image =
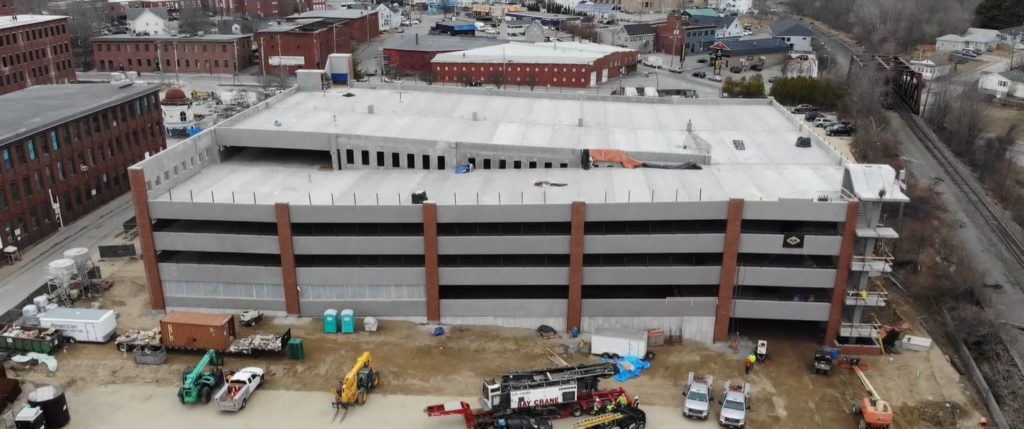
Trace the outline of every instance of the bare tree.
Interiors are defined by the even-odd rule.
[[[69,17],[68,30],[74,58],[77,66],[84,70],[93,69],[93,60],[91,38],[100,35],[103,30],[110,26],[110,19],[107,3],[91,1],[74,1],[66,3],[66,13]]]
[[[433,69],[428,69],[419,73],[417,76],[418,79],[430,85],[436,81],[437,76]]]
[[[507,79],[504,72],[500,70],[497,70],[490,73],[487,79],[487,83],[493,85],[499,89],[503,87],[506,83]]]
[[[49,0],[15,0],[13,1],[15,11],[20,14],[41,14],[47,10],[47,7],[50,2]]]
[[[193,6],[186,6],[181,9],[179,13],[179,32],[189,34],[207,31],[211,29],[213,25],[210,15],[199,7]]]
[[[530,73],[523,78],[523,82],[528,86],[531,91],[535,90],[535,86],[539,83],[539,78],[535,73]]]

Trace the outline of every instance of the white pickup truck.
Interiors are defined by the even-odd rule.
[[[262,368],[252,367],[247,367],[233,374],[228,381],[214,397],[214,401],[219,411],[238,411],[245,408],[248,400],[254,391],[263,384],[265,380],[264,371]]]

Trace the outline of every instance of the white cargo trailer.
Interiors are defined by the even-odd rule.
[[[115,336],[116,326],[116,316],[113,310],[86,309],[72,308],[53,308],[39,315],[39,323],[41,327],[59,329],[64,337],[79,342],[88,342],[103,343],[108,341]]]
[[[600,327],[595,330],[591,337],[591,354],[609,358],[625,357],[629,356],[644,359],[648,358],[647,346],[648,342],[646,330],[635,330],[605,327]]]

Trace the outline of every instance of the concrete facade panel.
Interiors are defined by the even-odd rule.
[[[742,266],[738,270],[736,285],[755,286],[770,286],[816,288],[832,288],[835,283],[836,269],[791,268],[787,267],[764,267]]]
[[[382,317],[423,317],[425,313],[425,300],[407,300],[403,301],[387,300],[312,300],[302,299],[300,303],[303,317],[317,317],[322,316],[325,310],[330,309],[340,310],[345,309],[352,309],[358,321],[367,316]]]
[[[362,206],[342,205],[339,201],[339,205],[334,206],[316,205],[312,206],[294,205],[290,208],[293,223],[422,223],[422,208],[418,205],[398,206]]]
[[[628,220],[632,221],[653,220],[718,220],[727,218],[728,201],[690,201],[675,203],[652,203],[648,204],[626,203],[591,204],[588,208],[588,221],[619,221]]]
[[[760,220],[805,221],[843,222],[846,214],[846,202],[821,202],[809,200],[793,200],[765,201],[746,201],[743,215],[743,219]]]
[[[507,315],[553,317],[566,315],[567,300],[559,299],[505,299],[501,300],[479,299],[441,299],[441,313],[447,317],[466,316],[490,317]]]
[[[677,298],[655,299],[583,299],[583,316],[602,317],[646,317],[651,316],[680,317],[684,316],[695,317],[714,317],[718,299],[711,297],[705,298]]]
[[[650,235],[590,235],[586,236],[585,253],[590,254],[613,253],[718,253],[723,251],[724,234],[691,234],[669,235],[652,234]]]
[[[185,311],[195,311],[198,309],[203,309],[242,310],[253,309],[270,312],[277,312],[281,315],[285,315],[284,300],[271,300],[227,298],[193,297],[183,297],[167,296],[166,300],[168,312],[178,308]]]
[[[185,233],[169,232],[153,232],[155,246],[162,251],[167,250],[215,252],[242,253],[276,254],[280,251],[277,237],[272,235],[268,236],[225,234]]]
[[[493,285],[567,285],[569,280],[569,272],[568,267],[498,267],[450,268],[440,267],[439,272],[441,285]]]
[[[423,254],[423,237],[351,237],[293,236],[295,253],[299,255],[409,255]]]
[[[515,328],[534,329],[542,324],[550,326],[558,331],[562,332],[566,331],[565,325],[566,319],[562,317],[520,316],[444,316],[440,319],[442,324],[453,325],[499,326],[509,328]]]
[[[708,317],[607,317],[583,316],[583,332],[592,332],[599,327],[609,327],[640,330],[660,329],[666,334],[680,335],[684,338],[709,344],[713,341],[715,317]]]
[[[296,268],[299,285],[306,284],[329,285],[335,284],[390,285],[404,284],[408,285],[423,284],[424,280],[423,268],[419,267],[360,268],[335,268],[329,267],[303,268]]]
[[[822,321],[827,321],[831,305],[827,302],[808,302],[774,301],[734,299],[733,317],[738,318],[772,319],[779,320]]]
[[[476,236],[472,237],[439,237],[439,250],[441,255],[499,254],[565,254],[569,253],[570,236]]]
[[[676,267],[583,267],[583,285],[625,285],[636,284],[659,285],[711,285],[718,284],[721,267],[717,266],[680,266]]]
[[[159,263],[159,271],[161,278],[167,281],[198,282],[221,282],[227,279],[239,283],[282,284],[281,267],[238,266],[232,265],[212,265]]]
[[[785,235],[781,234],[742,234],[739,247],[739,253],[787,254],[808,255],[838,255],[842,240],[841,236],[804,235],[803,240],[803,246],[799,248],[783,248]]]
[[[571,208],[570,204],[534,205],[516,205],[469,205],[465,206],[449,205],[442,205],[438,207],[438,222],[443,223],[496,222],[520,222],[527,220],[534,222],[570,222]]]
[[[236,221],[263,222],[272,222],[276,223],[276,219],[273,205],[234,204],[228,203],[198,203],[167,201],[154,201],[149,201],[150,215],[153,219],[180,219],[203,220]]]

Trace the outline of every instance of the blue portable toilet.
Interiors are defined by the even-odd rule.
[[[338,331],[338,311],[335,309],[327,309],[324,313],[323,317],[324,329],[324,333],[336,334]]]
[[[340,317],[338,322],[340,326],[341,333],[346,334],[351,334],[355,332],[355,322],[354,311],[351,309],[345,309],[340,312]]]

